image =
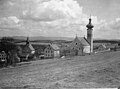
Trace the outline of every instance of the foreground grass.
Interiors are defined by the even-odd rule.
[[[37,88],[42,89],[70,89],[89,88],[103,88],[105,87],[110,88],[119,87],[120,81],[120,52],[107,52],[109,53],[93,54],[95,55],[80,56],[62,59],[51,59],[35,61],[25,65],[21,66],[17,66],[13,68],[1,69],[0,72],[0,87],[3,87],[7,89],[19,89],[28,88],[33,89]]]

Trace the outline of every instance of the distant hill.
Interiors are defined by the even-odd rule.
[[[47,37],[41,36],[37,36],[35,37],[30,37],[30,41],[34,41],[36,42],[43,41],[41,42],[48,41],[71,41],[75,39],[71,37]],[[120,39],[94,39],[94,43],[120,43]],[[22,36],[15,36],[12,38],[16,39],[21,40],[26,40],[26,37]]]
[[[34,37],[29,37],[30,41],[37,42],[60,42],[71,41],[75,38],[69,37],[47,37],[41,36],[38,36]],[[94,39],[94,43],[120,43],[120,39]],[[22,36],[12,36],[15,40],[17,42],[25,42],[27,38],[28,37]],[[1,36],[0,39],[2,38]]]
[[[95,41],[94,39],[94,43],[120,43],[120,40],[118,39],[114,39],[110,40],[106,39],[102,39],[100,40],[96,39]]]
[[[35,37],[29,37],[30,41],[41,40],[53,40],[51,41],[56,40],[68,40],[68,41],[74,38],[66,37],[47,37],[41,36],[37,36]],[[13,36],[14,39],[25,40],[27,39],[27,37],[21,36]]]
[[[53,41],[53,40],[68,40],[68,41],[74,39],[72,37],[44,37],[44,36],[29,37],[30,41],[35,41],[35,40],[52,40]],[[28,38],[24,36],[10,36],[11,37],[18,40],[26,40]],[[0,37],[0,40],[2,37]],[[9,36],[8,36],[9,37]]]

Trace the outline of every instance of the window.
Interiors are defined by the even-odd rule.
[[[53,54],[50,55],[53,56]]]
[[[74,48],[73,49],[74,51]]]
[[[79,50],[81,50],[80,47]]]
[[[77,43],[76,44],[77,46]]]

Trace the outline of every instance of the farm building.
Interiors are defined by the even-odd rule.
[[[59,57],[60,55],[60,48],[55,44],[51,44],[47,46],[44,51],[44,57],[46,58],[50,58]]]
[[[107,50],[108,49],[105,44],[101,44],[99,45],[95,47],[94,46],[94,51],[98,51]]]
[[[5,52],[3,50],[0,54],[0,60],[3,62],[7,60],[7,56]]]

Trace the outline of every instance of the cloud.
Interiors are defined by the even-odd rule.
[[[12,6],[14,5],[14,3],[9,1],[8,0],[8,4]]]
[[[120,37],[120,18],[117,18],[113,21],[107,22],[104,20],[100,22],[102,23],[97,24],[97,25],[94,31],[94,36],[97,38],[110,39],[119,39]]]
[[[81,16],[82,12],[82,7],[80,7],[78,3],[76,1],[72,0],[50,0],[46,2],[41,2],[43,3],[37,2],[41,0],[38,0],[34,2],[35,5],[29,7],[28,10],[23,11],[24,19],[26,18],[26,19],[38,21],[38,20],[41,21],[50,21],[62,19],[71,18],[76,18]]]
[[[40,33],[43,33],[43,35],[50,36],[72,36],[76,34],[77,33],[82,35],[83,37],[82,33],[84,32],[83,27],[84,26],[88,23],[88,16],[82,12],[82,7],[78,4],[76,0],[50,0],[43,2],[40,0],[34,0],[32,6],[32,8],[29,2],[27,3],[28,5],[27,9],[24,9],[22,13],[24,15],[20,18],[23,20],[23,27],[30,30],[31,32],[31,33],[35,32],[36,31]],[[92,17],[96,19],[94,16]],[[86,28],[85,31],[86,33]],[[51,34],[48,34],[49,33]]]
[[[4,18],[9,21],[9,20],[14,22],[15,23],[19,23],[20,20],[15,16],[9,16],[8,18]]]
[[[15,16],[10,16],[8,17],[0,18],[0,27],[15,27],[19,25],[18,23],[21,21]]]
[[[79,35],[77,36],[82,36],[86,35],[86,26],[88,23],[89,15],[83,13],[83,7],[79,5],[77,1],[75,0],[9,0],[9,3],[6,4],[10,4],[10,9],[5,11],[5,12],[9,15],[1,19],[0,20],[0,26],[1,32],[5,33],[6,29],[7,31],[7,32],[13,35],[17,35],[18,34],[14,34],[15,32],[20,34],[23,35],[27,35],[34,36],[38,35],[38,36],[42,35],[47,36],[70,36],[74,37],[77,33]],[[95,33],[95,37],[98,37],[99,32],[100,33],[105,34],[101,32],[101,27],[104,32],[105,32],[109,31],[107,26],[108,26],[106,22],[104,21],[98,21],[98,20],[97,16],[92,16],[92,22],[95,27],[94,29]],[[6,12],[8,11],[9,13]],[[117,21],[119,20],[118,18]],[[107,27],[107,31],[106,29]],[[14,32],[13,31],[14,29]]]

